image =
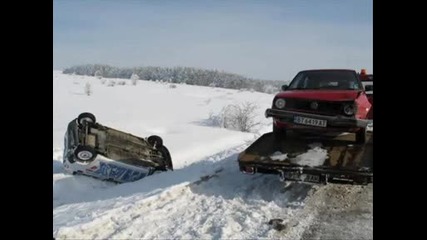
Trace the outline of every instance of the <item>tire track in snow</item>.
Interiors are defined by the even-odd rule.
[[[373,204],[372,200],[373,194],[373,184],[366,185],[368,186],[336,185],[329,185],[322,188],[312,197],[316,199],[316,215],[311,225],[306,230],[302,236],[302,239],[373,239]]]
[[[330,184],[328,185],[314,185],[305,201],[305,207],[290,218],[285,217],[284,230],[277,232],[272,236],[276,239],[350,239],[373,239],[372,202],[372,184],[367,186]]]

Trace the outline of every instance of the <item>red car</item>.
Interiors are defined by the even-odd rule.
[[[366,129],[368,122],[368,114],[372,106],[368,99],[365,91],[369,91],[369,87],[365,89],[363,86],[358,73],[354,70],[338,69],[323,69],[319,70],[307,70],[299,72],[294,78],[289,85],[282,85],[283,92],[278,93],[273,100],[272,108],[266,109],[265,116],[273,118],[273,131],[276,136],[285,137],[287,130],[307,130],[311,132],[348,132],[355,133],[357,143],[366,143]]]
[[[370,103],[372,104],[369,114],[368,112],[368,117],[369,119],[373,119],[373,74],[367,74],[365,69],[362,69],[362,70],[359,76],[362,83],[366,90],[366,94]]]

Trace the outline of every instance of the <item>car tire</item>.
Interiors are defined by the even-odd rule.
[[[86,122],[94,123],[96,122],[96,118],[93,114],[88,112],[84,112],[79,115],[77,119],[77,123],[80,125],[82,125]]]
[[[285,139],[287,135],[287,130],[284,128],[278,128],[273,122],[273,133],[275,138],[278,139]]]
[[[356,143],[361,144],[367,143],[366,142],[366,134],[367,130],[366,128],[362,128],[356,132],[355,135],[355,139]]]
[[[162,138],[156,135],[152,135],[147,138],[148,143],[154,147],[158,149],[159,149],[163,146],[163,142]]]
[[[169,151],[165,146],[161,146],[159,149],[159,150],[162,155],[165,168],[165,170],[172,170],[173,172],[173,166],[171,156]]]
[[[74,151],[74,155],[76,162],[87,164],[93,161],[97,155],[96,151],[91,147],[88,146],[78,145]]]

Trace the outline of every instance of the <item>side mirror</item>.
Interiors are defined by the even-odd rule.
[[[366,85],[365,87],[365,91],[368,92],[369,91],[373,91],[373,85]]]
[[[282,85],[281,89],[283,90],[281,91],[286,91],[287,90],[289,86],[285,84],[286,85]]]

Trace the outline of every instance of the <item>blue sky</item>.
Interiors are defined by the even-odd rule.
[[[289,80],[300,70],[315,68],[344,68],[357,69],[366,68],[369,72],[373,72],[373,14],[372,0],[271,0],[259,1],[244,0],[215,1],[203,0],[156,0],[145,1],[127,0],[54,0],[53,19],[53,51],[54,69],[61,69],[78,64],[99,63],[125,67],[146,66],[186,66],[222,70],[260,79]]]

